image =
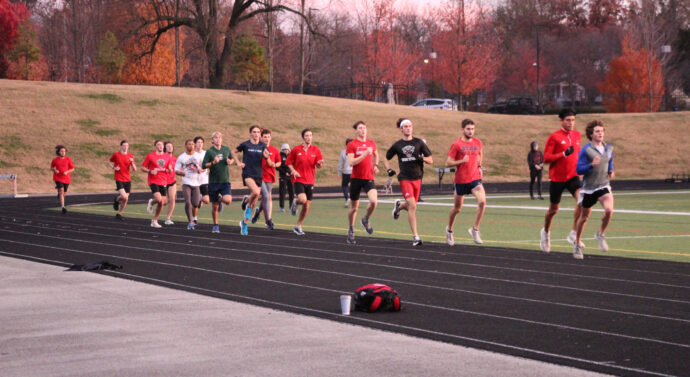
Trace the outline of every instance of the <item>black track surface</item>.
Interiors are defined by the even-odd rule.
[[[211,234],[208,224],[201,224],[196,231],[186,231],[184,223],[161,229],[149,228],[149,220],[131,219],[120,222],[111,217],[72,213],[65,215],[47,208],[55,206],[55,198],[0,199],[0,254],[64,266],[104,261],[125,266],[123,270],[102,273],[236,301],[549,362],[618,375],[690,375],[690,270],[688,264],[591,256],[582,261],[573,260],[570,254],[499,248],[427,244],[415,249],[406,241],[358,237],[358,245],[346,245],[345,237],[312,233],[301,237],[283,230],[269,231],[251,226],[249,237],[240,236],[237,226],[221,226],[221,234]],[[356,287],[373,282],[387,283],[400,292],[405,311],[398,313],[355,313],[348,317],[338,315],[338,295],[353,292]],[[111,201],[112,195],[68,196],[69,204]],[[142,203],[145,196],[135,195]]]

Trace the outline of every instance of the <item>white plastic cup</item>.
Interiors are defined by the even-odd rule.
[[[344,315],[350,315],[351,299],[351,295],[341,295],[340,298],[341,310],[341,314]]]

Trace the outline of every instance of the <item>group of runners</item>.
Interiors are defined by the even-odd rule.
[[[217,131],[211,135],[211,147],[204,151],[204,138],[200,136],[185,141],[185,151],[175,158],[173,144],[156,139],[153,151],[146,156],[140,168],[147,173],[152,196],[146,210],[152,214],[151,227],[160,228],[159,219],[164,207],[168,206],[165,224],[171,225],[177,189],[176,177],[180,175],[189,230],[196,229],[198,209],[204,204],[211,204],[212,233],[220,232],[218,213],[233,201],[228,167],[235,164],[242,169],[242,183],[249,190],[240,203],[244,218],[238,223],[241,235],[247,235],[249,222],[255,223],[263,212],[267,229],[273,229],[272,212],[272,191],[278,168],[281,194],[280,207],[284,212],[283,195],[294,188],[295,197],[290,200],[290,213],[299,216],[293,232],[298,235],[305,235],[302,226],[311,206],[315,181],[315,170],[324,167],[324,159],[320,149],[313,142],[313,130],[301,130],[302,143],[291,150],[286,143],[279,150],[271,145],[271,131],[253,124],[249,129],[249,139],[232,149],[223,144],[223,135]],[[601,224],[594,237],[602,251],[608,251],[605,233],[613,213],[613,197],[609,182],[615,175],[613,168],[613,147],[604,141],[605,129],[601,121],[591,121],[586,128],[586,136],[591,142],[580,148],[580,132],[574,130],[576,112],[565,108],[559,114],[561,128],[550,135],[545,145],[542,164],[549,163],[550,203],[540,235],[540,247],[543,252],[550,253],[552,221],[559,209],[563,192],[567,189],[576,201],[572,230],[566,240],[573,245],[573,257],[583,259],[582,233],[595,203],[600,202],[605,210]],[[371,219],[378,203],[375,175],[379,173],[380,156],[375,142],[368,138],[366,122],[358,121],[353,126],[355,137],[347,141],[338,165],[338,171],[349,188],[344,192],[348,214],[347,244],[356,244],[355,225],[362,192],[367,196],[368,204],[360,222],[365,231],[371,235],[374,231]],[[411,119],[401,118],[395,123],[402,136],[386,151],[383,164],[389,178],[397,175],[403,199],[395,200],[391,215],[396,221],[405,210],[415,246],[423,244],[418,232],[416,213],[420,195],[424,164],[433,165],[432,153],[424,140],[413,136],[414,127]],[[455,168],[454,185],[454,199],[445,230],[447,245],[454,245],[454,225],[463,205],[465,196],[472,194],[478,203],[473,225],[467,230],[475,243],[482,244],[480,226],[486,207],[486,196],[482,182],[483,147],[481,141],[475,137],[476,125],[471,119],[461,121],[462,134],[451,146],[446,156],[445,166]],[[130,172],[138,170],[127,141],[122,140],[119,151],[110,156],[109,165],[114,172],[118,194],[113,203],[117,220],[123,220],[122,214],[128,202],[131,186]],[[64,199],[74,166],[63,145],[56,146],[56,157],[51,164],[62,210],[65,214]],[[391,161],[397,156],[399,173],[392,168]]]

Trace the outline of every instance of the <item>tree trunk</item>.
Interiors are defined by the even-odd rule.
[[[175,27],[175,53],[176,75],[176,79],[175,86],[180,87],[180,34],[179,27]],[[179,0],[176,0],[175,7],[175,17],[177,18],[179,15]]]
[[[302,16],[300,23],[300,52],[299,57],[300,61],[299,80],[299,93],[302,94],[304,93],[304,69],[305,71],[304,62],[304,32],[305,22]],[[305,0],[301,0],[301,13],[304,14],[305,6]]]

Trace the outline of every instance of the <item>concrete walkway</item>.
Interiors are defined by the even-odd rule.
[[[576,376],[594,376],[599,374],[474,349],[263,308],[86,272],[64,272],[65,268],[0,256],[0,375],[5,377],[50,376]]]

